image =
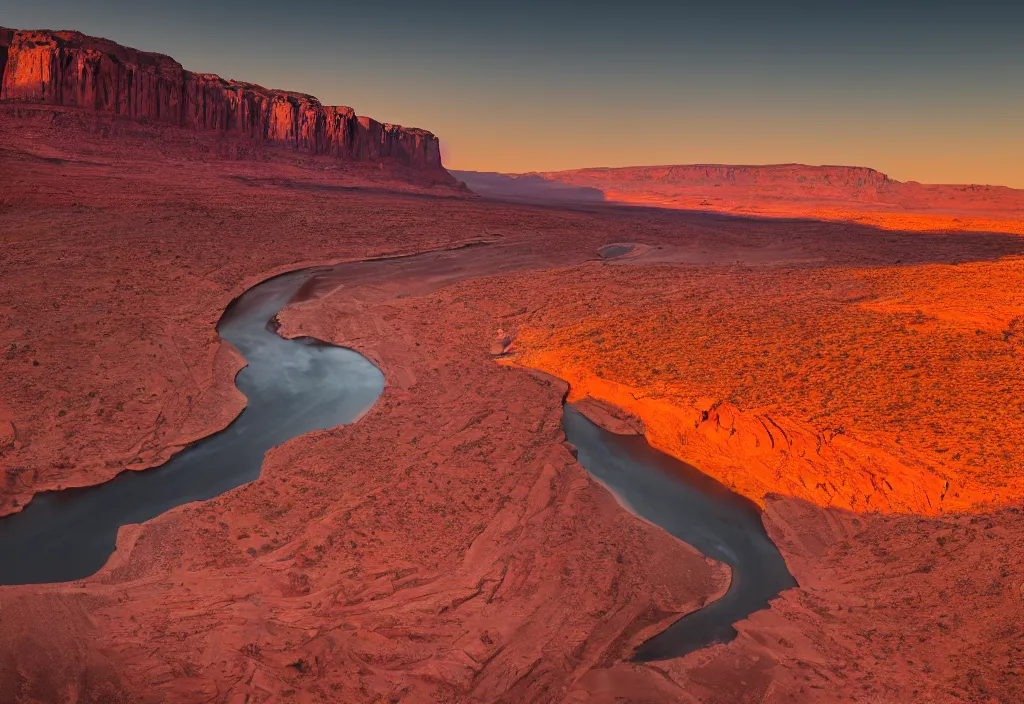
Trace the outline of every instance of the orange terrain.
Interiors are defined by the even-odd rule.
[[[639,270],[636,262],[559,275],[558,305],[549,305],[520,328],[513,360],[570,381],[574,398],[590,396],[623,408],[641,419],[652,444],[697,466],[759,503],[772,492],[848,510],[932,514],[1018,505],[1024,497],[1024,364],[1024,259],[1010,259],[992,263],[867,269],[853,267],[752,269],[741,265],[708,272],[653,265]]]
[[[243,360],[214,330],[231,298],[275,273],[309,265],[477,245],[460,278],[442,281],[389,278],[334,288],[281,311],[280,330],[356,348],[383,369],[386,391],[358,423],[298,437],[268,452],[259,480],[120,530],[116,552],[96,575],[71,583],[0,587],[0,700],[15,702],[700,702],[708,704],[1020,702],[1024,696],[1024,523],[1021,519],[1023,238],[1009,231],[919,233],[844,222],[719,217],[667,208],[565,208],[488,202],[405,163],[340,162],[332,156],[59,107],[0,106],[0,376],[5,386],[0,417],[0,515],[19,511],[41,490],[103,483],[123,471],[147,471],[191,441],[224,427],[245,405],[232,381]],[[641,427],[651,442],[759,502],[768,532],[799,584],[737,625],[737,639],[663,662],[633,663],[635,646],[726,591],[730,571],[627,511],[575,461],[561,429],[561,400],[566,391],[597,420]]]
[[[936,185],[897,181],[873,169],[841,166],[815,167],[795,164],[763,166],[691,165],[584,169],[536,174],[553,183],[597,189],[608,201],[636,205],[775,218],[801,218],[837,222],[854,222],[893,231],[944,232],[1000,232],[1024,235],[1024,191],[997,186],[979,185]]]

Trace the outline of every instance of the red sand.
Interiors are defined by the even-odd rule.
[[[14,702],[376,701],[1015,702],[1021,699],[1022,526],[1012,471],[1019,466],[1019,278],[1024,239],[1001,233],[922,235],[843,224],[711,219],[685,212],[594,208],[587,212],[496,204],[466,197],[413,171],[356,164],[73,112],[0,107],[0,170],[10,175],[0,191],[0,335],[6,408],[0,415],[5,512],[43,488],[102,482],[124,468],[143,470],[186,441],[225,425],[243,406],[231,380],[240,360],[212,330],[230,297],[274,272],[312,263],[446,247],[477,238],[500,239],[535,253],[537,271],[469,279],[433,291],[382,280],[372,287],[344,288],[285,310],[282,329],[356,347],[381,364],[389,388],[358,424],[297,438],[269,454],[259,481],[120,532],[118,552],[98,575],[73,584],[0,588],[0,694]],[[603,380],[693,414],[686,446],[661,443],[711,473],[751,468],[758,483],[736,485],[764,503],[768,527],[801,585],[739,626],[740,638],[667,663],[628,664],[630,647],[724,590],[727,571],[627,513],[577,465],[562,443],[558,384],[494,362],[496,331],[508,334],[512,361]],[[865,502],[825,502],[793,489],[808,465],[795,449],[712,442],[725,417],[724,399],[735,416],[831,430],[834,452],[814,464],[836,482],[854,475],[867,444],[895,498],[887,513],[865,512]],[[921,478],[952,477],[973,488],[950,506],[964,515],[925,509],[891,470],[905,460]],[[638,241],[650,248],[624,263],[585,262],[603,244]],[[619,420],[657,440],[658,419],[641,405]],[[853,383],[851,356],[867,357]],[[901,405],[873,405],[901,393]]]

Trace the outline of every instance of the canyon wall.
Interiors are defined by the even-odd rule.
[[[189,129],[217,132],[261,142],[281,144],[314,154],[359,161],[392,161],[419,169],[442,170],[438,138],[428,131],[377,122],[346,107],[324,106],[313,96],[224,79],[215,75],[189,72],[169,56],[138,51],[109,41],[70,31],[23,31],[0,28],[0,99],[82,108],[145,122],[158,122]]]

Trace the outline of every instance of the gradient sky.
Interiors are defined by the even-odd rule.
[[[170,54],[189,69],[317,95],[325,104],[344,104],[376,119],[429,129],[440,136],[446,165],[455,169],[521,171],[675,163],[822,163],[872,166],[904,181],[1004,184],[1024,188],[1024,2],[863,0],[771,3],[746,0],[693,2],[522,0],[518,2],[345,1],[135,0],[0,0],[0,25],[22,28],[76,29],[142,49]]]

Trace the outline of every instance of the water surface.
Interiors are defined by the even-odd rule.
[[[364,296],[424,293],[456,280],[552,264],[527,250],[489,245],[301,270],[267,280],[246,291],[227,308],[218,325],[219,334],[238,348],[248,363],[234,381],[249,400],[243,413],[227,428],[188,447],[159,467],[138,472],[129,470],[98,486],[39,493],[21,512],[0,520],[0,584],[59,582],[84,578],[100,569],[113,552],[119,526],[144,522],[184,503],[209,499],[259,477],[265,451],[294,437],[357,420],[376,400],[385,386],[382,373],[361,354],[309,338],[286,340],[275,333],[274,316],[290,301],[317,297],[341,285]],[[641,436],[620,436],[601,429],[569,406],[563,411],[566,436],[579,450],[580,463],[619,498],[629,509],[733,570],[732,584],[724,597],[682,618],[637,649],[636,660],[652,660],[675,657],[736,636],[733,623],[766,606],[780,591],[796,585],[777,549],[765,533],[758,507],[694,468],[651,448]]]
[[[563,419],[567,440],[578,448],[578,458],[583,467],[612,492],[629,510],[655,524],[707,556],[725,563],[732,568],[732,580],[727,593],[719,599],[679,619],[666,630],[642,644],[633,656],[637,661],[648,661],[678,657],[711,644],[729,641],[738,634],[732,624],[765,607],[782,591],[797,585],[779,551],[765,531],[758,506],[695,468],[651,447],[642,436],[614,434],[599,427],[566,404]]]
[[[141,523],[184,503],[209,499],[259,477],[264,454],[269,449],[299,435],[354,421],[373,404],[384,388],[384,375],[359,353],[308,338],[287,340],[274,333],[272,319],[314,276],[312,269],[282,275],[254,286],[228,306],[217,328],[221,336],[238,348],[248,363],[234,381],[248,400],[244,412],[224,430],[191,445],[160,466],[142,471],[125,471],[108,482],[96,486],[38,493],[21,512],[0,520],[0,584],[59,582],[84,578],[100,569],[115,549],[116,534],[121,525]]]

